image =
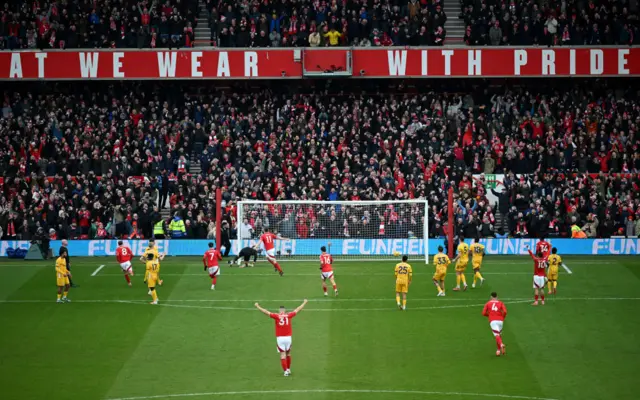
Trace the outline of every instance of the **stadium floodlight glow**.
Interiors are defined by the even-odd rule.
[[[384,201],[265,201],[246,200],[238,202],[237,227],[237,250],[258,243],[261,233],[268,229],[291,240],[278,240],[276,244],[276,252],[278,260],[308,260],[317,261],[321,247],[325,245],[335,260],[353,261],[382,260],[400,260],[400,255],[407,255],[410,260],[423,260],[428,264],[428,204],[426,200],[416,199],[412,200]],[[264,258],[264,251],[259,255]]]

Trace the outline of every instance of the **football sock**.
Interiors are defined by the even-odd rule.
[[[557,288],[557,281],[554,281],[553,283],[553,287],[554,289]]]
[[[67,298],[68,292],[69,291],[65,291],[64,293],[63,291],[63,298]]]
[[[534,298],[537,303],[538,300],[538,295],[534,295]]]
[[[217,282],[217,276],[214,276],[212,280],[213,285],[215,285]]]
[[[396,295],[396,300],[397,304],[400,304],[400,296],[398,295]]]
[[[544,303],[545,298],[544,294],[541,295],[541,299]]]
[[[152,298],[154,302],[156,302],[158,298],[157,294],[155,290],[152,290],[151,293]]]
[[[288,369],[287,364],[287,360],[281,358],[281,364],[283,371],[286,371]]]
[[[287,364],[287,368],[290,369],[291,367],[291,356],[288,355],[286,358]]]
[[[61,294],[57,294],[57,299],[60,300],[62,295]]]
[[[127,283],[131,283],[130,276],[127,274],[124,275],[127,282]]]
[[[275,264],[274,262],[274,267],[279,271],[277,272],[282,272],[282,269],[280,265],[276,262]]]
[[[547,286],[548,286],[548,290],[550,291],[552,286],[552,282],[550,281],[548,281]]]
[[[460,287],[461,277],[460,275],[456,275],[456,281],[457,287]]]
[[[474,279],[473,283],[475,284],[477,280],[482,280],[483,278],[480,272],[478,270],[474,275]]]
[[[463,286],[467,286],[466,279],[465,275],[461,275],[460,277],[463,284]]]
[[[216,280],[212,279],[212,285],[215,285],[215,281]]]
[[[327,291],[327,287],[325,286],[323,286],[323,292],[326,293]]]
[[[496,340],[497,348],[500,349],[501,349],[502,344],[502,340],[500,335],[498,335],[497,337],[496,335]]]
[[[333,285],[333,290],[336,291],[337,289],[337,285]]]
[[[406,307],[407,300],[405,299],[403,299],[402,302],[403,307]]]

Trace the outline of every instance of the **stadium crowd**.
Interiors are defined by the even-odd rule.
[[[63,0],[57,1],[41,0],[6,1],[0,9],[0,49],[62,49],[85,48],[169,48],[192,47],[199,8],[197,0],[120,0],[116,1],[102,0]]]
[[[458,17],[464,20],[466,27],[464,42],[469,45],[479,46],[488,45],[518,45],[522,46],[539,45],[543,46],[566,45],[636,45],[640,43],[640,22],[638,18],[638,6],[632,2],[624,1],[620,2],[595,0],[583,1],[557,1],[537,2],[520,0],[507,2],[460,0],[462,12]]]
[[[238,200],[390,200],[424,198],[429,200],[429,236],[443,236],[446,223],[447,189],[455,189],[456,230],[464,236],[571,236],[575,226],[588,237],[635,236],[640,235],[640,154],[639,143],[640,107],[638,93],[628,87],[628,81],[611,79],[583,81],[507,81],[509,86],[491,86],[488,81],[439,81],[435,83],[384,81],[309,81],[293,87],[267,83],[240,84],[225,88],[210,83],[90,83],[78,85],[43,83],[6,85],[0,117],[0,226],[3,239],[29,238],[42,229],[57,238],[151,237],[159,234],[171,237],[206,238],[215,234],[215,190],[223,190],[224,238],[257,234],[266,225],[295,237],[402,237],[422,235],[422,213],[418,207],[361,208],[339,207],[288,209],[277,206],[245,211],[246,220],[236,221]],[[499,185],[493,177],[495,173],[505,174]]]

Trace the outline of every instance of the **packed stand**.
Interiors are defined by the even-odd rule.
[[[84,85],[26,84],[7,86],[0,121],[0,169],[3,173],[0,207],[0,225],[4,239],[26,238],[43,231],[59,238],[146,237],[165,234],[169,237],[210,238],[215,235],[215,190],[223,190],[223,239],[234,238],[247,222],[256,233],[267,219],[277,221],[276,209],[261,210],[246,221],[236,221],[238,200],[386,200],[424,198],[429,201],[429,236],[442,236],[445,232],[448,187],[455,188],[456,227],[463,236],[570,236],[573,227],[580,227],[589,238],[619,234],[636,237],[640,232],[640,152],[639,148],[640,102],[625,80],[572,80],[554,80],[551,87],[539,81],[510,82],[509,88],[452,80],[407,87],[397,82],[371,81],[350,82],[308,81],[296,88],[266,83],[220,89],[218,84],[94,83]],[[296,225],[294,237],[346,237],[354,232],[377,237],[396,237],[410,231],[419,237],[423,220],[419,212],[393,209],[343,215],[334,207],[322,211],[337,219],[288,215]],[[502,187],[490,177],[496,173],[507,173]],[[478,181],[481,173],[486,173],[487,182]],[[163,207],[172,213],[162,219]]]
[[[16,50],[21,49],[63,49],[86,48],[171,48],[192,47],[194,42],[194,31],[197,21],[196,17],[199,11],[198,0],[121,0],[117,1],[101,0],[64,0],[60,1],[32,0],[30,1],[5,1],[0,10],[0,49]]]
[[[464,39],[465,43],[472,46],[499,45],[507,45],[528,46],[532,45],[549,46],[567,46],[636,45],[640,43],[640,24],[637,5],[628,1],[616,2],[593,0],[587,2],[565,1],[554,0],[543,3],[523,0],[506,2],[460,0],[462,11],[459,17],[464,20],[466,27]]]
[[[388,0],[375,0],[366,4],[358,1],[316,0],[306,0],[287,2],[259,2],[206,0],[206,8],[209,14],[209,22],[212,44],[221,47],[314,47],[337,46],[418,46],[443,45],[446,35],[444,27],[447,18],[439,0],[402,0],[392,2]]]

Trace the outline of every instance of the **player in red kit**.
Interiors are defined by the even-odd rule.
[[[123,245],[122,241],[118,241],[118,247],[116,250],[116,257],[117,261],[123,270],[124,276],[129,286],[132,286],[130,277],[134,275],[131,262],[133,255],[131,249],[127,246]]]
[[[275,326],[278,352],[280,353],[281,365],[284,372],[284,376],[289,376],[291,373],[291,358],[290,354],[292,342],[292,334],[291,321],[304,307],[308,302],[306,298],[301,305],[291,312],[287,313],[285,307],[281,305],[278,313],[272,313],[262,307],[257,303],[255,303],[256,308],[266,315],[275,320]]]
[[[483,309],[482,316],[488,317],[491,329],[495,338],[497,347],[496,356],[505,355],[506,353],[506,347],[502,341],[501,334],[503,327],[504,320],[507,314],[507,309],[503,302],[497,299],[497,292],[492,292],[490,301],[486,303]]]
[[[540,294],[542,306],[545,302],[544,287],[546,283],[546,275],[547,261],[542,252],[538,252],[535,256],[531,251],[527,245],[526,247],[528,252],[534,261],[534,275],[533,279],[534,297],[535,300],[533,304],[534,306],[538,306],[538,299]]]
[[[548,259],[549,255],[550,255],[552,246],[549,242],[548,243],[543,235],[538,242],[536,246],[536,254],[541,252],[545,260]]]
[[[264,230],[266,231],[261,235],[259,240],[263,245],[265,249],[266,255],[267,260],[274,266],[275,270],[279,272],[280,276],[284,275],[281,267],[277,261],[275,257],[275,247],[274,242],[276,239],[283,240],[290,240],[275,233],[273,233],[268,230]]]
[[[338,296],[338,291],[336,283],[334,277],[332,266],[333,260],[331,255],[326,252],[326,246],[321,246],[320,265],[323,291],[325,296],[328,296],[326,280],[329,279],[333,287],[334,292],[335,296]]]
[[[211,290],[215,290],[215,286],[217,282],[217,277],[220,275],[219,262],[222,258],[220,251],[214,248],[214,243],[210,242],[208,245],[209,249],[205,252],[203,258],[204,270],[208,271],[209,275],[212,280]]]

